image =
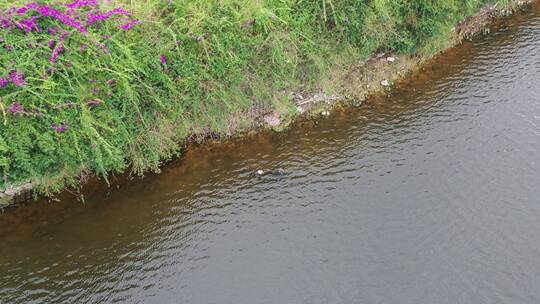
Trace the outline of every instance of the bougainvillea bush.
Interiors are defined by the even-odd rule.
[[[30,180],[42,190],[59,190],[83,172],[106,177],[112,172],[122,172],[128,169],[138,173],[159,167],[160,161],[178,153],[180,141],[188,137],[235,133],[244,120],[252,120],[254,111],[295,111],[289,93],[299,87],[316,87],[319,79],[338,64],[345,64],[367,58],[380,51],[411,53],[438,49],[437,44],[451,36],[456,23],[477,11],[491,0],[312,0],[136,0],[69,0],[41,1],[5,0],[0,3],[0,188]],[[501,5],[508,5],[508,0],[500,0]]]
[[[142,155],[148,151],[152,150],[148,158],[160,159],[151,134],[157,132],[156,119],[162,115],[171,117],[176,109],[162,100],[170,98],[167,87],[171,88],[171,79],[162,71],[166,68],[159,58],[158,51],[137,53],[138,49],[129,44],[139,43],[130,32],[142,22],[121,6],[98,3],[94,0],[77,0],[68,2],[45,2],[8,5],[0,14],[0,173],[4,184],[31,179],[41,179],[44,183],[59,176],[73,176],[82,171],[105,174],[109,170],[124,170],[128,150],[135,150]],[[144,134],[147,138],[136,138]]]

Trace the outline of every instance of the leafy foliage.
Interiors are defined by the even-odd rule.
[[[343,49],[352,50],[357,59],[370,56],[377,51],[392,51],[406,53],[439,50],[437,43],[450,35],[455,24],[476,11],[490,0],[180,0],[96,1],[80,1],[52,4],[50,8],[79,20],[85,30],[54,16],[42,17],[35,8],[20,16],[15,12],[11,19],[20,22],[33,16],[38,30],[0,24],[0,168],[0,189],[8,184],[30,179],[47,189],[57,189],[81,171],[96,173],[106,178],[108,173],[125,171],[129,167],[138,174],[150,169],[158,170],[160,161],[179,153],[179,141],[193,134],[203,136],[209,133],[227,133],[230,119],[255,106],[275,107],[275,95],[304,83],[316,83],[317,79],[332,63],[330,54],[340,53]],[[24,1],[10,0],[0,5],[4,20],[10,13],[10,8],[28,5]],[[96,18],[116,9],[118,13],[105,18]],[[13,71],[18,73],[19,84],[12,76]]]

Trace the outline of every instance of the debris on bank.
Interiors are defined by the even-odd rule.
[[[269,126],[273,128],[277,128],[278,127],[282,124],[280,116],[280,114],[276,112],[271,112],[273,113],[268,114],[263,117],[264,122]]]

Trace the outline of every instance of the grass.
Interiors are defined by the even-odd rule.
[[[255,116],[276,110],[285,115],[292,115],[296,109],[288,93],[301,87],[316,88],[336,65],[345,66],[354,60],[365,59],[380,51],[391,51],[396,53],[430,55],[443,49],[453,34],[453,26],[493,1],[487,0],[178,0],[148,0],[126,1],[115,0],[98,5],[103,12],[121,5],[142,23],[127,31],[119,29],[120,19],[112,18],[90,28],[86,35],[51,18],[40,18],[41,28],[59,27],[70,33],[65,41],[64,50],[54,64],[50,63],[51,51],[45,43],[52,38],[47,31],[26,33],[22,31],[0,27],[0,77],[8,78],[10,71],[17,70],[26,76],[26,85],[21,87],[11,84],[0,90],[0,190],[12,184],[30,180],[44,193],[59,191],[67,185],[76,185],[80,172],[96,174],[106,179],[112,173],[130,171],[140,175],[149,170],[157,171],[162,162],[181,153],[181,142],[186,139],[202,139],[209,136],[227,136],[252,127]],[[9,0],[0,4],[4,14],[12,5],[21,6],[26,2]],[[14,103],[20,104],[25,112],[12,112]],[[51,6],[64,10],[59,1]],[[80,14],[87,14],[87,8],[79,8]],[[501,0],[501,5],[509,5],[507,0]],[[81,45],[86,45],[87,49],[81,52]],[[58,130],[58,126],[66,126],[65,130]],[[107,53],[99,43],[106,45]]]

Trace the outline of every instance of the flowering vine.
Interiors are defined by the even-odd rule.
[[[50,19],[58,21],[69,30],[53,26],[46,29],[50,37],[48,44],[52,51],[49,62],[54,65],[65,47],[65,41],[70,34],[69,29],[74,29],[80,33],[85,34],[89,33],[89,28],[114,17],[118,17],[118,29],[129,30],[141,21],[132,19],[128,11],[121,7],[114,8],[108,11],[101,11],[97,0],[75,0],[75,1],[64,4],[56,8],[46,4],[30,3],[20,7],[12,7],[6,11],[0,11],[0,28],[7,31],[20,30],[25,34],[33,32],[41,33],[44,30],[39,22],[46,19]],[[14,47],[6,41],[4,37],[0,37],[0,43],[4,44],[4,48],[12,51]],[[94,41],[93,43],[99,46],[107,53],[106,49],[102,43]],[[22,83],[18,77],[13,83],[18,86]],[[86,50],[87,45],[81,45],[80,51]],[[0,80],[0,86],[4,87],[8,84]],[[30,43],[28,47],[33,49],[33,44]]]
[[[99,51],[106,54],[110,51],[103,41],[111,38],[107,34],[100,33],[105,22],[112,22],[118,30],[127,31],[142,22],[132,18],[131,13],[122,7],[116,7],[109,10],[102,10],[98,0],[72,0],[52,5],[34,2],[18,7],[13,6],[5,10],[0,10],[0,47],[9,52],[21,51],[26,47],[30,49],[43,49],[44,52],[36,52],[37,56],[48,53],[48,62],[51,66],[45,69],[52,74],[57,70],[56,66],[61,58],[67,51],[86,52],[91,45],[95,45]],[[3,89],[13,90],[24,87],[29,86],[24,71],[17,67],[14,60],[0,64],[0,95]],[[39,116],[25,108],[21,102],[14,101],[6,108],[8,114],[19,117],[26,116]],[[28,36],[34,34],[38,35],[23,46],[14,41],[10,41],[10,37]],[[56,132],[61,133],[67,131],[69,127],[66,123],[49,125]],[[83,38],[82,43],[77,43],[73,50],[69,49],[73,44],[68,43],[74,34],[79,34],[77,39]],[[95,107],[104,102],[96,97],[86,102],[89,107]],[[60,63],[68,67],[72,63],[68,61],[64,60]],[[101,56],[97,52],[95,56]],[[42,76],[36,79],[44,79]]]

